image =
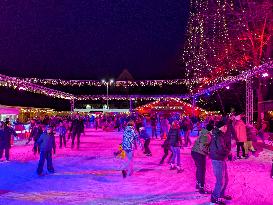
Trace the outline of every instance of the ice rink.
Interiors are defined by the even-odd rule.
[[[158,140],[151,140],[152,157],[148,157],[143,154],[141,150],[135,152],[134,166],[135,172],[133,176],[123,179],[120,170],[122,160],[115,158],[113,154],[117,149],[122,137],[122,133],[87,130],[86,135],[81,138],[82,141],[80,150],[75,149],[71,151],[69,140],[67,148],[57,149],[57,153],[53,158],[53,163],[56,173],[54,174],[47,174],[41,177],[37,176],[36,172],[39,156],[34,156],[32,150],[32,145],[16,145],[11,148],[11,162],[0,163],[0,205],[61,204],[88,204],[95,205],[99,204],[104,205],[111,204],[115,205],[119,204],[130,205],[144,204],[167,205],[193,205],[197,204],[201,205],[210,204],[210,195],[202,195],[195,191],[195,167],[188,148],[181,149],[181,155],[182,167],[186,170],[182,173],[177,174],[176,171],[169,170],[169,164],[158,165],[163,153],[161,145],[164,141]],[[270,178],[270,172],[273,155],[272,151],[263,150],[256,156],[251,156],[246,160],[237,160],[232,162],[228,162],[229,182],[227,193],[234,198],[229,204],[244,205],[268,205],[273,204],[273,179]],[[215,180],[212,170],[210,158],[207,161],[207,186],[213,188]],[[46,165],[43,170],[46,172]]]

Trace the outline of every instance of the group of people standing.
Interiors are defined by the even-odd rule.
[[[256,151],[252,143],[256,141],[257,131],[252,124],[245,124],[242,118],[243,115],[232,115],[228,117],[217,118],[207,121],[199,131],[199,135],[193,145],[191,151],[191,155],[196,167],[196,188],[200,194],[211,194],[211,202],[217,204],[225,204],[225,200],[230,200],[233,198],[225,193],[228,183],[228,172],[226,160],[234,160],[231,153],[232,140],[236,140],[237,150],[237,159],[248,159],[250,150],[254,154]],[[177,170],[177,174],[183,172],[180,160],[180,149],[184,146],[191,145],[190,135],[193,125],[189,118],[186,118],[183,123],[177,120],[172,121],[170,128],[168,129],[167,136],[162,146],[164,149],[164,154],[160,162],[161,165],[171,151],[171,155],[168,162],[170,163],[170,170]],[[134,146],[137,144],[142,147],[138,136],[140,136],[133,121],[130,121],[123,134],[122,148],[126,153],[127,158],[122,169],[123,178],[133,174],[133,160]],[[211,160],[214,174],[216,179],[216,183],[213,191],[207,189],[205,185],[206,162],[208,155]],[[184,133],[184,140],[183,138],[181,132],[182,130]]]

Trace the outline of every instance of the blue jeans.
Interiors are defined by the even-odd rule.
[[[171,150],[173,154],[171,161],[172,164],[175,164],[175,160],[177,157],[177,166],[180,166],[180,147],[177,147],[171,146]]]
[[[123,170],[126,170],[128,175],[129,175],[129,176],[133,174],[133,151],[126,151],[125,150],[127,159],[124,160]]]
[[[216,182],[214,190],[212,194],[212,197],[215,199],[221,198],[221,197],[225,196],[225,192],[228,182],[228,177],[227,166],[226,161],[216,160],[212,160],[213,171],[216,178]]]

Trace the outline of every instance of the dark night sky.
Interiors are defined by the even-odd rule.
[[[0,19],[1,23],[0,36],[0,73],[7,74],[13,76],[49,78],[82,79],[100,79],[104,77],[117,77],[124,68],[128,69],[136,79],[158,79],[179,78],[181,70],[175,63],[179,52],[183,45],[188,14],[188,1],[182,0],[171,1],[167,0],[79,0],[15,0],[11,1],[3,0],[0,3]]]

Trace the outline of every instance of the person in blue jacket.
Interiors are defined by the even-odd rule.
[[[65,126],[63,122],[64,121],[60,121],[59,128],[60,145],[59,147],[62,148],[62,141],[63,143],[65,148],[66,146],[66,136],[65,138],[66,134],[66,130],[67,131]]]
[[[47,160],[47,166],[48,172],[53,173],[54,173],[54,170],[52,160],[52,149],[55,155],[56,151],[56,148],[55,137],[53,133],[53,128],[49,126],[50,127],[47,127],[45,132],[41,135],[35,144],[35,146],[39,146],[40,148],[40,159],[38,164],[37,173],[40,177],[43,173],[43,168],[45,160]]]
[[[150,156],[152,155],[151,151],[149,147],[150,141],[150,136],[147,132],[145,128],[146,127],[141,127],[139,128],[140,134],[140,138],[144,139],[144,153],[146,156]]]
[[[137,145],[136,147],[137,142],[138,144],[141,148],[143,148],[141,143],[139,139],[137,131],[136,132],[134,121],[130,121],[127,123],[127,127],[125,129],[123,136],[122,144],[122,148],[126,153],[126,159],[124,160],[124,164],[122,170],[122,174],[124,178],[133,174],[133,161],[134,149],[136,149]]]

